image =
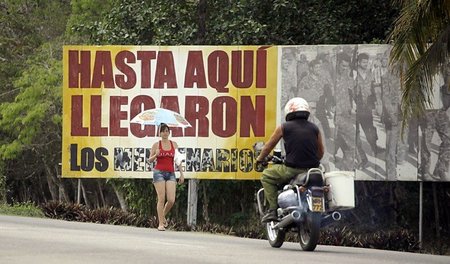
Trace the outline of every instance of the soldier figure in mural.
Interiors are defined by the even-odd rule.
[[[321,61],[317,59],[313,59],[309,64],[309,70],[308,74],[302,79],[297,83],[298,91],[297,95],[302,97],[309,102],[312,109],[311,115],[316,117],[319,121],[323,131],[326,138],[330,138],[331,132],[327,117],[327,108],[332,105],[331,101],[333,98],[333,92],[332,94],[330,79],[322,77],[321,65]]]
[[[297,65],[296,64],[297,72],[297,80],[299,81],[302,79],[308,74],[308,70],[309,66],[308,65],[309,63],[306,55],[298,52]]]
[[[382,77],[386,72],[387,61],[388,59],[384,53],[384,58],[382,53],[378,53],[374,59],[373,61],[372,70],[371,68],[373,79],[373,90],[375,109],[376,114],[379,116],[382,114]]]
[[[449,181],[450,179],[449,171],[450,155],[450,62],[444,68],[443,76],[444,78],[444,83],[440,88],[440,96],[442,103],[442,108],[435,110],[429,110],[421,121],[420,126],[422,132],[421,151],[421,162],[419,172],[423,178],[421,180],[434,180]],[[434,132],[436,131],[441,141],[439,148],[438,157],[433,174],[430,173],[431,152],[430,151]]]
[[[281,105],[284,106],[290,98],[296,97],[297,83],[297,64],[295,60],[295,51],[291,49],[285,49],[283,53],[281,64],[283,74],[282,77],[282,86],[285,91],[281,96]]]
[[[368,67],[369,61],[369,55],[366,53],[362,53],[358,55],[357,76],[356,101],[357,112],[356,117],[357,124],[356,125],[356,141],[359,164],[359,168],[363,169],[367,167],[369,161],[362,145],[360,126],[363,131],[374,155],[377,153],[377,145],[376,143],[378,139],[377,132],[373,122],[373,115],[372,111],[375,107],[375,97],[373,92],[372,85],[374,80],[371,72]]]
[[[329,83],[333,83],[333,81],[335,78],[335,68],[331,60],[332,60],[330,56],[329,52],[319,52],[321,53],[317,54],[317,58],[320,62],[321,66],[321,74],[319,75],[323,76],[321,77],[327,79]]]
[[[343,52],[342,52],[337,54],[337,62],[335,90],[335,125],[336,128],[335,133],[335,145],[336,149],[335,154],[335,164],[338,169],[343,170],[354,170],[355,164],[354,157],[355,159],[355,145],[354,143],[356,131],[354,114],[352,114],[354,89],[356,84],[356,82],[351,75],[351,56]],[[340,148],[343,154],[343,159],[336,159],[336,153]]]
[[[397,181],[397,164],[401,164],[406,160],[407,150],[406,138],[404,139],[400,136],[401,130],[400,104],[401,100],[400,95],[400,78],[390,69],[388,69],[388,50],[385,54],[381,61],[383,69],[387,69],[382,71],[381,81],[382,95],[382,112],[381,121],[384,125],[386,133],[386,167],[385,165],[387,180]],[[405,131],[405,135],[407,135],[407,131]]]

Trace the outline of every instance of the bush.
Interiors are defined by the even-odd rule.
[[[95,223],[119,225],[128,225],[140,227],[156,227],[157,223],[155,217],[147,219],[134,213],[130,213],[114,208],[109,208],[89,209],[85,206],[80,204],[65,203],[57,201],[53,201],[40,205],[46,217],[71,221],[90,222]]]

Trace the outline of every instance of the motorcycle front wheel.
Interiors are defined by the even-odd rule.
[[[320,237],[320,229],[321,217],[321,213],[317,212],[307,212],[305,221],[299,225],[299,231],[300,245],[304,251],[313,251],[316,247]]]
[[[277,248],[281,247],[284,242],[286,233],[284,230],[280,229],[274,229],[273,226],[273,222],[268,222],[270,223],[266,223],[266,228],[267,238],[269,242],[269,243],[272,247]]]

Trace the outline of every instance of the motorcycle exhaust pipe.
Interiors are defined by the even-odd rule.
[[[329,225],[337,221],[341,220],[342,217],[340,213],[336,211],[322,218],[321,223],[321,228]]]
[[[283,218],[279,223],[274,226],[274,229],[280,229],[285,227],[293,223],[293,222],[300,221],[301,219],[301,214],[299,211],[295,210],[288,215]]]

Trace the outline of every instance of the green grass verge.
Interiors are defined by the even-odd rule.
[[[25,216],[34,217],[44,217],[44,214],[40,208],[31,203],[23,203],[19,204],[10,205],[6,204],[0,204],[0,214],[7,215]]]

